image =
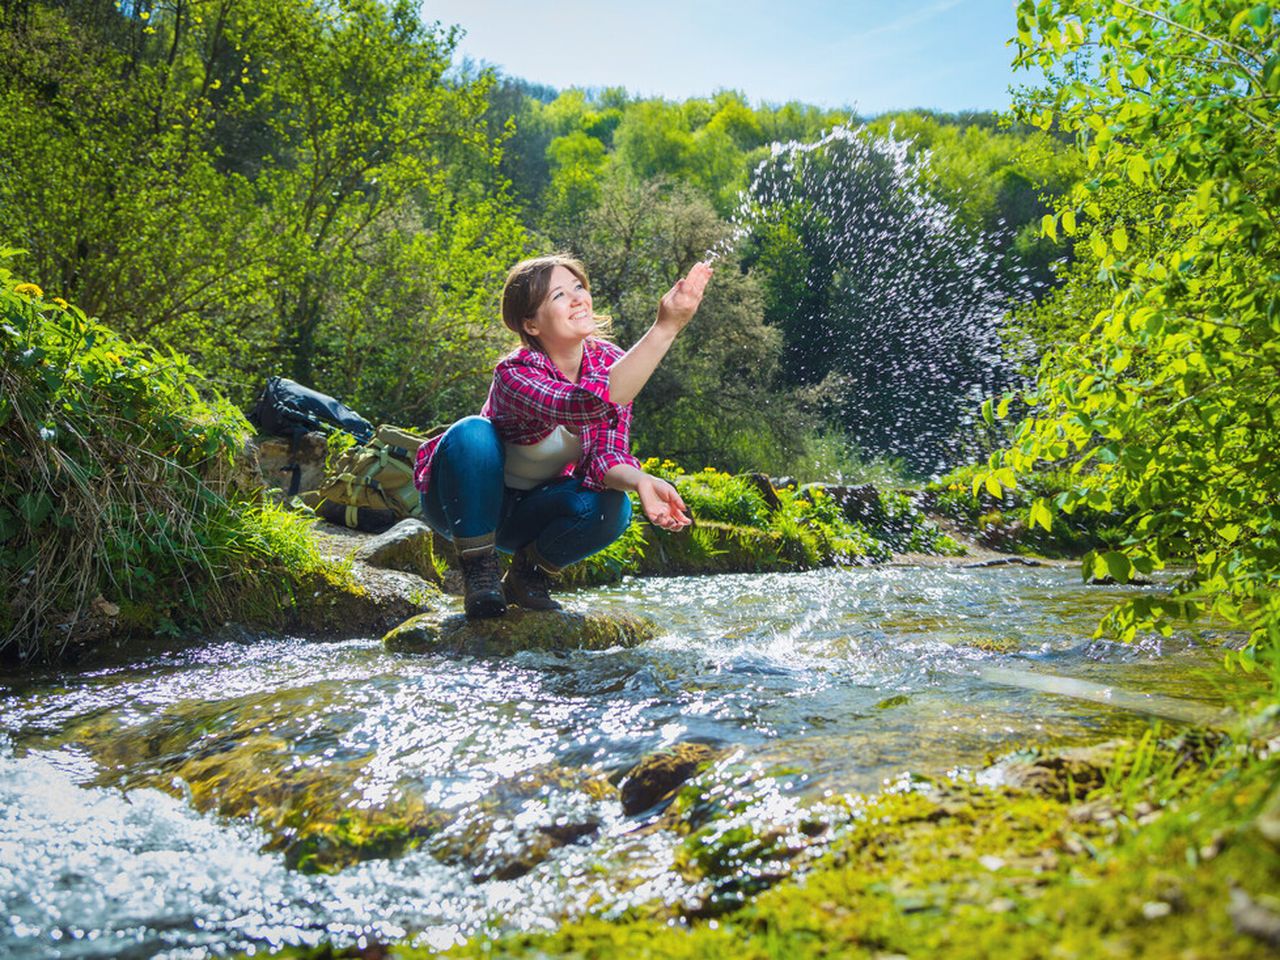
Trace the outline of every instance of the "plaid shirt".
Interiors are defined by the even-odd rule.
[[[503,442],[530,446],[548,437],[559,424],[578,432],[584,450],[576,464],[567,464],[562,476],[578,476],[587,489],[605,490],[604,475],[612,468],[623,463],[640,469],[639,461],[630,453],[631,404],[614,404],[609,401],[609,369],[623,354],[621,348],[608,341],[591,338],[585,341],[578,384],[571,383],[546,354],[523,346],[499,362],[481,415],[490,418]],[[440,436],[427,441],[418,450],[415,469],[415,485],[425,493],[429,483],[431,464]]]

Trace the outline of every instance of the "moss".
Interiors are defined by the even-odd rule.
[[[453,956],[696,957],[871,957],[892,954],[957,958],[1086,956],[1244,958],[1273,956],[1271,946],[1236,931],[1230,913],[1234,886],[1263,904],[1280,879],[1280,853],[1259,838],[1257,823],[1280,774],[1280,760],[1219,752],[1207,769],[1186,764],[1185,752],[1165,747],[1153,761],[1137,763],[1138,750],[1121,751],[1088,805],[1027,790],[989,789],[948,779],[923,790],[890,791],[853,808],[851,819],[822,863],[799,882],[782,882],[715,922],[671,926],[664,917],[616,922],[587,918],[566,924],[553,933],[512,935],[493,942],[479,938],[451,952]],[[734,870],[733,859],[719,862],[724,846],[694,855],[700,867]],[[760,838],[726,837],[737,851]],[[1109,805],[1110,817],[1094,816],[1099,802]]]
[[[657,627],[649,619],[626,614],[580,613],[565,610],[536,612],[513,608],[501,617],[472,621],[460,615],[442,618],[434,613],[415,616],[389,631],[382,640],[387,649],[397,652],[426,653],[463,653],[482,656],[509,656],[522,650],[607,649],[618,646],[635,646],[657,636]]]

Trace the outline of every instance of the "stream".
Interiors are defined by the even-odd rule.
[[[637,905],[707,896],[706,882],[672,867],[689,847],[675,831],[652,827],[661,811],[624,816],[614,785],[636,762],[658,749],[689,741],[719,748],[721,759],[704,776],[726,822],[785,827],[813,821],[840,798],[920,776],[982,769],[993,758],[1027,744],[1079,744],[1146,730],[1169,697],[1214,709],[1238,696],[1246,679],[1222,672],[1220,651],[1178,636],[1122,646],[1088,639],[1101,615],[1128,587],[1085,587],[1074,568],[1021,567],[883,567],[780,574],[629,580],[569,595],[570,608],[644,612],[660,624],[661,638],[636,649],[475,659],[388,654],[375,637],[325,645],[287,637],[221,640],[84,672],[9,680],[0,692],[0,957],[197,957],[290,944],[401,939],[440,948],[482,931],[546,928],[587,909],[613,915]],[[308,873],[298,841],[320,817],[392,809],[414,826],[388,835],[398,853]],[[1093,691],[1123,691],[1125,708],[1017,684],[1027,674],[1085,681]]]

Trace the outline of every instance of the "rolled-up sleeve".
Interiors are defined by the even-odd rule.
[[[495,414],[524,420],[539,421],[572,427],[617,423],[620,408],[609,402],[608,381],[576,384],[549,377],[545,371],[522,362],[517,358],[510,358],[501,362],[496,369],[491,390],[490,405]]]
[[[640,461],[630,452],[630,428],[632,413],[630,404],[615,407],[619,414],[613,423],[596,427],[593,431],[592,444],[582,477],[585,485],[593,489],[602,490],[606,488],[604,477],[615,466],[626,465],[641,469]]]

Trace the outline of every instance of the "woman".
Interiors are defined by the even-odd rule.
[[[643,472],[630,450],[631,404],[680,332],[695,314],[713,270],[706,263],[698,263],[661,298],[656,322],[628,352],[600,337],[584,266],[572,257],[555,255],[523,261],[510,270],[503,290],[502,314],[505,324],[520,336],[523,346],[499,362],[482,415],[465,418],[419,449],[415,474],[427,523],[455,544],[464,575],[466,615],[470,618],[501,616],[512,602],[528,609],[549,610],[561,606],[550,597],[550,576],[607,546],[623,534],[632,517],[628,491],[636,491],[648,520],[665,530],[680,530],[690,523],[686,506],[672,484]],[[499,580],[498,549],[515,555],[506,576]]]

